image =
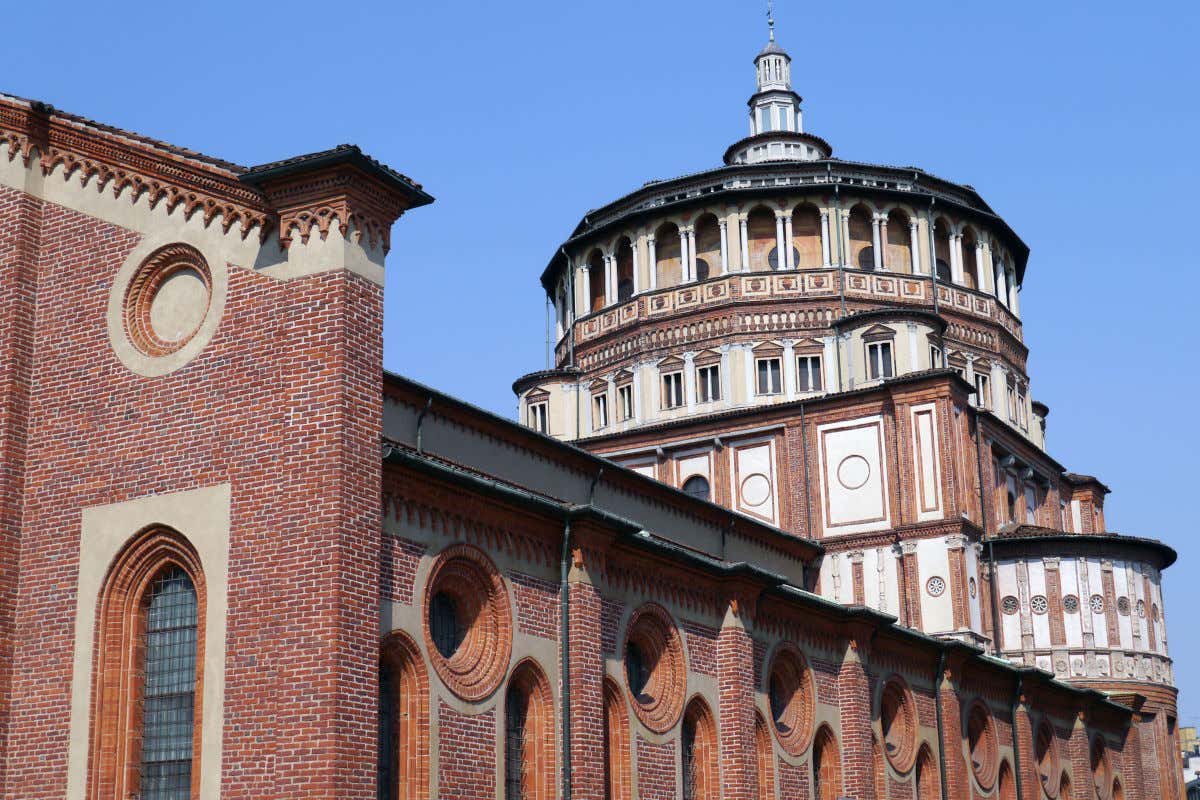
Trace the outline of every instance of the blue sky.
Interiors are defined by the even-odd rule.
[[[60,108],[249,165],[351,142],[424,184],[439,201],[400,220],[394,232],[387,291],[386,366],[501,413],[513,414],[512,379],[545,364],[544,304],[537,278],[556,246],[585,212],[654,179],[709,168],[747,129],[745,102],[753,87],[752,58],[765,41],[764,4],[756,1],[452,3],[263,4],[216,0],[201,4],[60,4],[51,22],[36,3],[6,8],[0,90],[53,103]],[[1050,405],[1049,450],[1068,469],[1097,475],[1114,489],[1106,510],[1110,529],[1167,540],[1182,556],[1166,579],[1169,639],[1182,691],[1182,723],[1200,724],[1200,637],[1188,618],[1200,599],[1194,526],[1197,374],[1195,310],[1187,294],[1200,267],[1192,192],[1200,176],[1200,60],[1196,55],[1200,10],[1186,2],[814,3],[778,0],[778,39],[792,53],[794,86],[804,98],[806,129],[827,139],[841,158],[923,168],[939,176],[974,185],[1033,250],[1021,299],[1034,397]]]

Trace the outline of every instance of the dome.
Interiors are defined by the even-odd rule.
[[[778,55],[782,56],[790,61],[790,55],[772,38],[756,57],[756,61],[764,56],[773,55]]]

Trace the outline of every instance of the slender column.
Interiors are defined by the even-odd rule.
[[[1015,270],[1009,270],[1007,277],[1009,303],[1009,307],[1013,314],[1019,317],[1019,310],[1018,287],[1016,281]]]
[[[977,242],[975,256],[976,271],[975,278],[977,286],[978,291],[984,291],[985,282],[984,280],[985,274],[984,247],[982,242]]]
[[[881,246],[880,215],[874,214],[872,221],[873,261],[875,270],[881,270],[883,267],[883,262],[881,250]]]
[[[635,295],[642,290],[640,271],[641,266],[640,261],[640,251],[638,238],[631,239],[632,259],[633,283],[633,292]]]
[[[746,272],[750,271],[748,236],[748,219],[746,215],[739,215],[740,250],[741,262],[739,271]]]
[[[880,215],[879,220],[879,239],[880,243],[879,254],[879,258],[880,264],[883,270],[888,270],[891,266],[889,262],[887,250],[888,236],[888,220],[886,215]]]
[[[786,268],[790,270],[795,268],[793,249],[794,234],[793,233],[793,217],[789,214],[784,219],[785,232],[784,239],[785,244]]]
[[[1007,284],[1007,274],[1002,265],[998,265],[996,271],[996,296],[1005,306],[1009,306],[1009,296]]]
[[[721,262],[720,267],[722,275],[727,274],[729,270],[728,255],[728,238],[727,221],[723,219],[719,221],[720,239],[720,258]]]
[[[649,290],[654,291],[657,287],[656,241],[654,236],[647,237],[648,259],[648,278]]]
[[[786,264],[786,259],[784,253],[784,240],[785,236],[784,227],[784,217],[777,211],[776,218],[777,258],[776,269],[784,269]]]
[[[829,222],[829,212],[825,210],[821,210],[821,235],[822,257],[822,264],[827,267],[831,265],[830,229]]]
[[[785,394],[788,400],[794,399],[796,392],[796,361],[793,340],[784,340],[783,369],[783,378]]]
[[[694,411],[697,396],[696,385],[696,378],[694,366],[694,353],[684,353],[684,396],[686,408],[689,413]]]
[[[581,277],[580,281],[583,301],[584,314],[590,313],[592,305],[590,273],[590,265],[585,263],[580,266]]]
[[[691,280],[690,273],[689,241],[688,229],[684,228],[680,228],[679,232],[681,260],[681,283],[686,283]]]
[[[605,306],[612,306],[616,301],[616,259],[615,254],[609,254],[604,257],[605,271]]]
[[[910,250],[911,270],[913,274],[921,274],[920,257],[920,247],[919,224],[915,219],[910,222]]]
[[[952,277],[953,283],[961,285],[963,282],[963,265],[961,241],[962,235],[957,233],[951,236],[950,245],[951,245]]]
[[[694,282],[698,279],[695,228],[689,228],[687,232],[688,242],[688,249],[689,279]]]
[[[848,222],[850,214],[850,210],[842,210],[839,223],[841,231],[841,251],[839,254],[839,262],[842,264],[849,264],[850,246],[849,226]]]

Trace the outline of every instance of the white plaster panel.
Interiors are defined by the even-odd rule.
[[[1080,597],[1081,613],[1091,615],[1095,647],[1108,647],[1106,618],[1105,613],[1093,614],[1090,608],[1090,594],[1104,595],[1101,563],[1099,559],[1091,558],[1087,560],[1088,582],[1090,589],[1089,597]],[[1115,598],[1105,598],[1105,608],[1115,602]]]
[[[1049,614],[1034,614],[1030,605],[1029,614],[1036,648],[1049,648],[1050,644]],[[1033,596],[1046,595],[1045,565],[1039,561],[1027,562],[1029,581],[1029,596],[1031,600]]]
[[[1115,597],[1111,600],[1115,603],[1122,597],[1128,599],[1130,594],[1128,576],[1128,563],[1123,561],[1114,562],[1114,589]],[[1122,649],[1128,650],[1133,648],[1133,639],[1132,614],[1122,615],[1118,613],[1117,619],[1118,623],[1119,645]]]
[[[917,541],[918,578],[920,583],[921,613],[922,626],[925,632],[930,633],[952,631],[954,626],[948,550],[945,538],[936,538]],[[945,589],[939,597],[932,597],[926,589],[927,583],[934,576],[940,577],[945,583]]]
[[[899,606],[898,566],[896,556],[889,547],[869,548],[864,553],[863,567],[864,571],[864,599],[867,606],[888,614],[897,615]]]
[[[968,584],[968,600],[969,622],[971,629],[979,633],[983,632],[981,597],[982,585],[977,554],[973,546],[966,546],[964,557],[964,567]],[[976,588],[973,597],[969,589],[972,579]]]
[[[736,510],[765,520],[774,524],[778,516],[777,482],[774,445],[770,438],[749,441],[732,444],[734,466],[731,477],[731,493],[736,502]]]
[[[206,590],[206,607],[200,762],[203,766],[200,778],[200,800],[218,800],[220,792],[224,698],[228,568],[231,492],[229,483],[171,494],[156,495],[82,509],[76,601],[75,635],[66,798],[80,800],[85,796],[89,742],[95,617],[106,574],[121,549],[139,532],[153,525],[165,525],[181,533],[195,548],[203,570]]]
[[[680,487],[689,478],[697,475],[703,477],[707,480],[712,481],[711,458],[711,450],[707,449],[701,451],[682,454],[676,458],[676,474]]]
[[[916,482],[917,520],[922,521],[940,518],[942,516],[941,477],[936,410],[935,404],[916,406],[911,409],[913,460]]]
[[[1087,599],[1080,598],[1080,610],[1077,614],[1064,613],[1064,627],[1066,644],[1071,647],[1081,647],[1083,643],[1083,633],[1081,619]],[[1064,598],[1068,595],[1074,595],[1079,596],[1079,588],[1076,561],[1069,559],[1061,559],[1059,569],[1061,589]]]
[[[883,460],[883,430],[881,416],[872,416],[846,422],[825,424],[818,428],[819,455],[822,495],[823,530],[825,535],[839,535],[890,527],[890,516],[887,501],[888,482]]]
[[[1006,614],[1001,610],[999,615],[1002,635],[1001,647],[1005,650],[1017,650],[1021,648],[1020,620],[1023,611],[1016,614]],[[1004,597],[1011,596],[1020,598],[1015,562],[1000,562],[997,572],[998,593],[1001,604]]]

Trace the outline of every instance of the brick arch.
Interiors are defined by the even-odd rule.
[[[683,715],[680,752],[683,763],[681,773],[684,784],[682,796],[685,800],[717,800],[720,796],[717,730],[714,718],[707,704],[699,697],[694,697],[688,704]]]
[[[913,779],[917,798],[934,798],[940,796],[939,776],[931,750],[927,744],[922,744],[916,759],[914,777]]]
[[[605,678],[603,683],[604,737],[604,767],[605,799],[610,800],[630,800],[632,796],[631,753],[629,734],[629,720],[623,692],[611,678]]]
[[[1001,763],[996,784],[996,800],[1017,800],[1014,775],[1008,761],[1006,760]]]
[[[153,526],[138,533],[115,558],[104,581],[97,612],[89,757],[88,797],[96,800],[140,794],[143,670],[147,596],[154,580],[175,567],[186,573],[196,593],[197,627],[191,775],[191,798],[199,797],[206,598],[205,579],[197,552],[182,534],[164,526]]]
[[[770,800],[775,797],[775,761],[772,740],[766,721],[761,713],[755,710],[755,742],[757,761],[758,785],[758,796],[764,800]]]
[[[379,758],[390,758],[390,769],[385,771],[384,764],[380,764],[380,781],[387,775],[393,782],[386,794],[381,791],[379,797],[397,800],[426,800],[429,795],[429,683],[427,671],[416,643],[404,632],[394,631],[383,639],[380,653],[381,737]],[[384,714],[390,715],[393,722],[394,739],[389,742],[382,738]],[[392,701],[390,706],[383,700],[390,695]],[[385,687],[384,681],[389,681],[390,685]]]
[[[813,800],[838,800],[842,795],[842,777],[840,753],[837,739],[828,725],[822,725],[814,736],[812,756],[813,782]]]
[[[544,671],[532,658],[526,658],[517,664],[512,673],[505,696],[505,783],[516,777],[509,774],[510,766],[519,761],[522,796],[526,800],[552,800],[555,796],[555,716],[552,692]],[[515,714],[522,717],[522,741],[516,742],[511,737]],[[519,751],[509,749],[519,747]]]

